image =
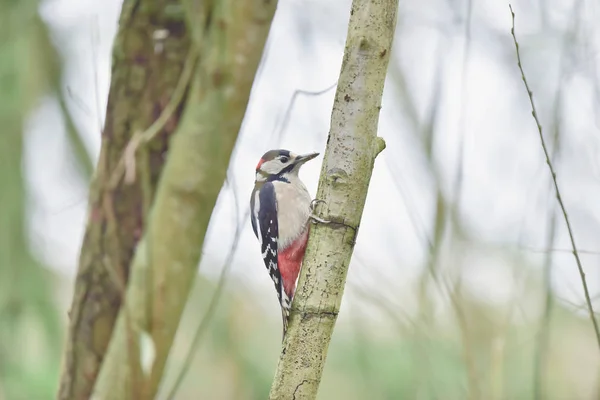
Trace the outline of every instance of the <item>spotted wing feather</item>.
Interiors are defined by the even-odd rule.
[[[258,192],[258,200],[261,207],[255,208],[256,200],[255,195],[252,196],[251,205],[253,212],[253,218],[252,223],[254,231],[261,244],[262,258],[270,276],[274,283],[278,297],[281,306],[284,329],[284,336],[287,328],[290,306],[290,300],[285,292],[280,271],[278,267],[278,234],[277,204],[274,186],[271,182],[267,182],[262,186]]]

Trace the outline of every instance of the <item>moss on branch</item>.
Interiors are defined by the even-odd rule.
[[[115,41],[113,56],[112,76],[100,157],[90,191],[88,220],[80,257],[71,309],[69,327],[58,399],[88,399],[101,366],[122,301],[129,274],[129,266],[144,227],[143,204],[152,204],[154,190],[162,171],[169,138],[177,126],[183,104],[179,104],[176,110],[149,146],[147,153],[147,164],[139,167],[147,169],[150,190],[144,190],[141,183],[126,184],[121,178],[111,183],[111,177],[134,133],[148,128],[170,101],[190,46],[190,40],[183,18],[176,19],[162,14],[161,9],[179,3],[175,0],[126,0],[123,7],[119,31]],[[162,28],[170,33],[158,49],[153,33]],[[155,7],[148,7],[146,3],[152,3]]]
[[[344,56],[332,113],[330,133],[322,167],[317,198],[325,201],[317,209],[322,218],[335,223],[313,225],[292,307],[289,325],[269,399],[315,399],[320,382],[328,347],[340,306],[349,265],[362,215],[375,158],[385,147],[385,140],[376,136],[383,89],[396,22],[397,0],[353,0]]]
[[[197,65],[181,121],[171,141],[167,162],[158,185],[156,197],[142,241],[134,257],[131,276],[126,295],[127,307],[122,309],[94,393],[97,399],[104,399],[155,398],[169,352],[192,283],[196,274],[205,233],[217,198],[225,179],[230,157],[245,113],[255,75],[276,7],[276,1],[252,0],[222,0],[210,2],[211,7],[203,9],[197,16],[187,16],[191,23],[201,22],[204,29],[201,35],[193,35],[201,61]],[[155,356],[147,372],[140,374],[140,341],[143,336],[150,337]]]

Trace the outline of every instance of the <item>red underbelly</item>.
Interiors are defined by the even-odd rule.
[[[300,269],[303,258],[305,253],[309,229],[306,229],[304,233],[288,247],[278,252],[278,265],[283,281],[284,289],[288,297],[292,298],[294,291],[296,282]]]

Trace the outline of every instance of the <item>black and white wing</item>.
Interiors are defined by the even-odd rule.
[[[282,316],[284,327],[284,336],[287,329],[287,325],[290,306],[290,300],[285,292],[280,271],[278,267],[278,231],[277,204],[274,185],[270,182],[266,182],[260,189],[254,191],[251,199],[252,221],[253,229],[261,245],[262,258],[272,280],[275,286],[282,311]]]

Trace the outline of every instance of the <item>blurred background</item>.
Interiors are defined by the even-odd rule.
[[[600,395],[600,352],[585,300],[563,215],[559,210],[526,91],[516,61],[508,2],[495,0],[408,0],[401,3],[379,126],[388,147],[377,159],[340,314],[318,398],[324,399],[598,399]],[[66,323],[86,214],[88,186],[98,153],[110,77],[111,47],[121,6],[120,0],[0,0],[0,369],[0,399],[49,399],[55,396]],[[350,1],[280,0],[268,43],[230,169],[211,222],[196,283],[177,336],[159,398],[165,398],[182,376],[175,399],[266,399],[279,354],[281,329],[279,307],[246,214],[257,160],[267,149],[286,148],[296,152],[324,151],[336,82],[342,59]],[[513,3],[523,65],[534,96],[595,308],[600,310],[600,115],[600,3],[580,0],[523,0]],[[304,167],[301,176],[314,195],[322,157]]]

